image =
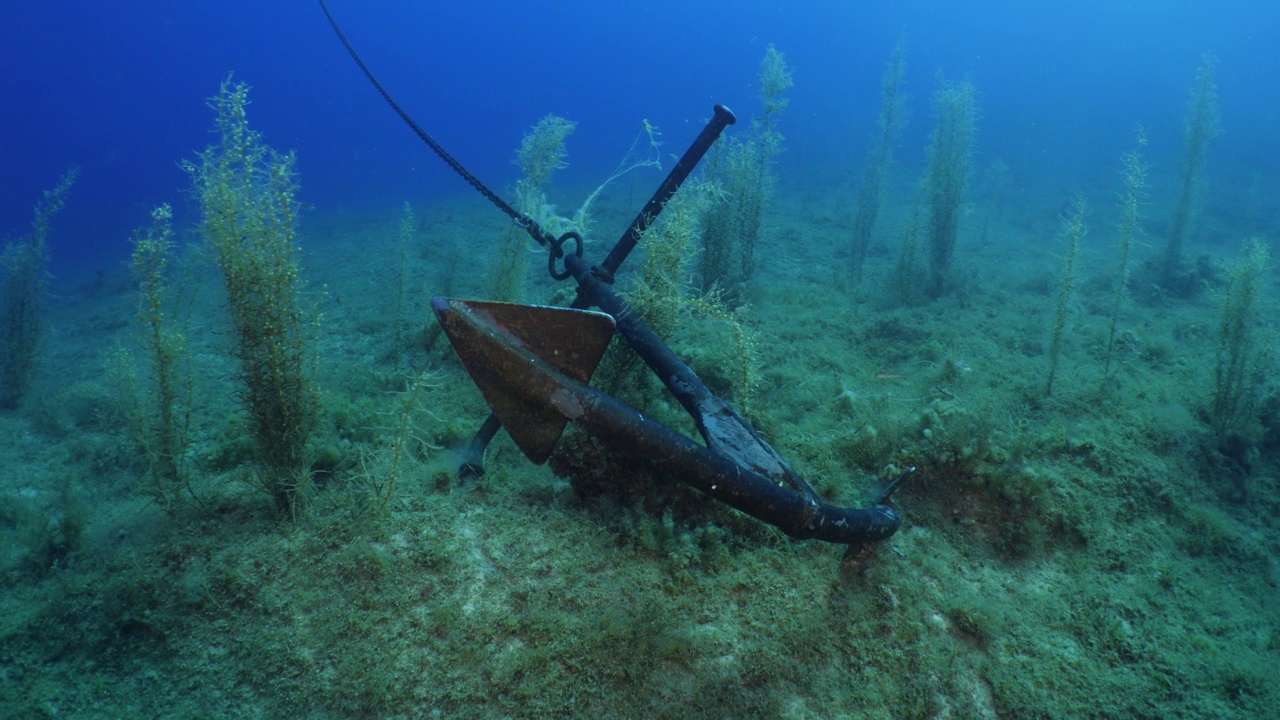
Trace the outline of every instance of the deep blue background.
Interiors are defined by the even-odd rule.
[[[1280,99],[1280,6],[1272,0],[1080,0],[1071,3],[812,0],[801,2],[666,0],[607,2],[581,0],[429,2],[332,0],[331,8],[375,72],[427,129],[480,177],[501,192],[515,180],[511,158],[524,130],[550,111],[579,122],[564,181],[585,183],[608,174],[647,118],[664,130],[667,152],[680,153],[718,101],[747,117],[756,111],[755,76],[766,44],[776,44],[794,70],[795,86],[782,128],[788,144],[779,170],[791,184],[818,183],[843,191],[856,180],[879,105],[878,83],[899,31],[905,32],[912,119],[900,153],[904,163],[919,162],[930,124],[928,101],[938,71],[953,79],[969,74],[981,93],[980,157],[1002,159],[1028,180],[1069,188],[1115,177],[1118,155],[1131,145],[1135,124],[1147,126],[1152,142],[1148,155],[1156,173],[1176,171],[1188,96],[1202,52],[1217,56],[1224,134],[1213,149],[1214,172],[1275,174],[1280,146],[1275,130]],[[377,208],[394,215],[400,203],[470,192],[420,145],[365,84],[312,0],[115,0],[11,5],[0,28],[0,173],[0,238],[26,232],[34,201],[73,163],[84,171],[50,240],[55,274],[73,275],[123,261],[130,234],[156,204],[172,201],[185,225],[195,221],[179,162],[210,142],[211,115],[204,102],[230,70],[253,86],[250,121],[274,147],[298,151],[304,199],[319,211]]]

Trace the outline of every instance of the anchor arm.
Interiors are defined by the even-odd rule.
[[[693,419],[708,448],[747,468],[792,488],[810,498],[817,500],[816,493],[747,422],[732,406],[709,391],[702,381],[630,307],[612,286],[600,280],[592,268],[580,258],[567,258],[566,267],[579,283],[579,295],[615,319],[617,330],[635,353],[646,363]]]

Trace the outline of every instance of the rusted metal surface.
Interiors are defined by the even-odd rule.
[[[516,306],[438,298],[432,301],[436,314],[474,381],[519,448],[539,465],[549,457],[567,422],[573,422],[609,447],[797,537],[844,543],[879,541],[891,536],[901,524],[901,516],[886,504],[864,509],[835,507],[821,500],[796,476],[802,491],[758,472],[655,421],[586,383],[612,331],[613,320],[606,314],[566,309]],[[541,339],[543,325],[551,326],[562,341],[583,342],[585,347],[569,352]],[[745,422],[725,404],[733,424]],[[753,432],[754,442],[772,452]]]
[[[615,331],[612,317],[598,312],[492,302],[436,298],[431,302],[438,319],[472,379],[518,447],[532,461],[539,464],[546,462],[573,411],[555,406],[563,397],[547,373],[537,371],[536,365],[545,365],[567,378],[583,383],[588,382]]]

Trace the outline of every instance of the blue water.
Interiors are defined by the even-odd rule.
[[[758,64],[769,42],[784,52],[796,79],[782,129],[788,143],[778,171],[790,183],[829,187],[856,182],[879,105],[878,83],[899,32],[905,33],[912,116],[898,157],[905,163],[919,162],[930,124],[928,102],[937,75],[972,78],[980,93],[979,152],[1065,189],[1114,179],[1118,155],[1132,145],[1134,125],[1147,127],[1158,172],[1173,172],[1179,154],[1186,102],[1203,52],[1216,56],[1224,132],[1213,148],[1215,166],[1271,174],[1280,164],[1280,139],[1274,131],[1280,98],[1273,88],[1280,71],[1280,6],[1264,0],[1086,0],[1070,3],[810,0],[802,2],[652,0],[644,2],[470,0],[462,3],[332,0],[331,9],[384,83],[432,134],[483,180],[502,192],[514,184],[513,152],[525,130],[549,112],[578,122],[564,181],[586,183],[607,175],[646,119],[663,129],[669,153],[681,152],[718,101],[748,117],[758,106],[754,88]],[[318,211],[392,206],[470,192],[421,146],[375,95],[342,49],[315,2],[80,1],[12,4],[0,26],[0,174],[0,238],[25,232],[35,198],[72,164],[84,170],[51,236],[52,272],[65,277],[119,264],[128,252],[127,237],[159,202],[175,203],[180,224],[195,218],[179,162],[209,143],[212,114],[204,104],[228,71],[254,86],[250,120],[273,147],[298,151],[304,200]]]

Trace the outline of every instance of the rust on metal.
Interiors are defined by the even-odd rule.
[[[468,373],[499,420],[526,457],[539,465],[548,459],[567,422],[582,411],[576,399],[555,383],[551,375],[529,371],[541,361],[565,376],[587,384],[614,334],[614,320],[605,313],[565,308],[443,298],[436,298],[432,304],[440,323]]]

